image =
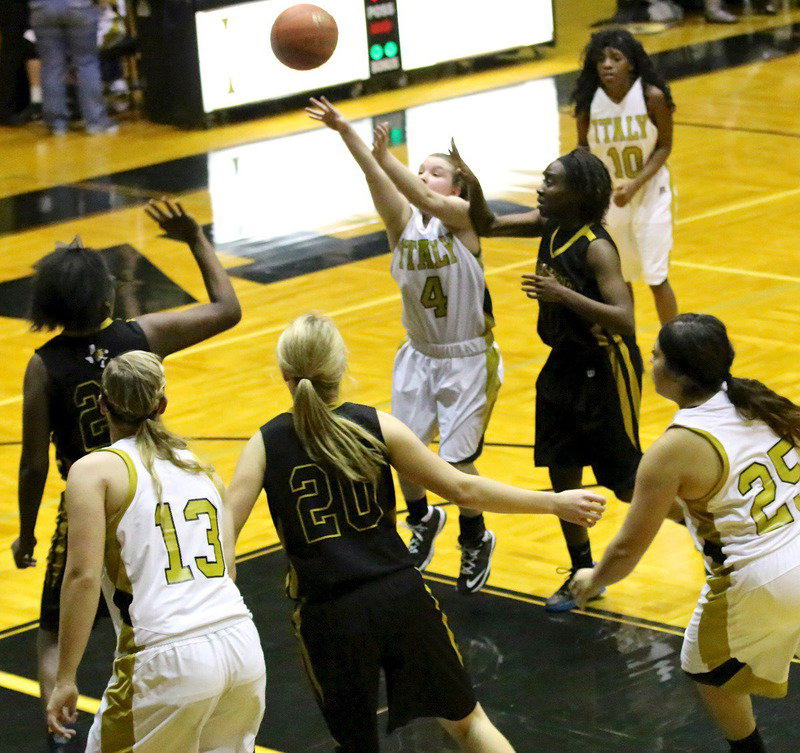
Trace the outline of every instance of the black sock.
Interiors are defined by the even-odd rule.
[[[480,544],[486,530],[483,514],[469,517],[462,514],[459,515],[459,525],[460,529],[459,542],[462,546],[474,547]]]
[[[422,498],[415,500],[407,500],[408,522],[412,524],[418,524],[427,513],[428,511],[428,504],[427,497],[425,494]]]
[[[766,749],[757,727],[748,737],[737,740],[728,740],[731,753],[766,753]]]
[[[573,569],[593,567],[593,562],[590,541],[577,545],[573,545],[567,544],[568,550],[571,560],[571,564]]]

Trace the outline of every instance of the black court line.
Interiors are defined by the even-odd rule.
[[[800,133],[794,132],[769,129],[752,128],[739,126],[729,126],[725,125],[675,120],[673,125],[677,125],[700,128],[720,130],[753,134],[779,136],[791,138],[800,138]]]
[[[144,205],[143,197],[167,195],[174,196],[208,187],[207,151],[109,174],[99,175],[71,184],[60,185],[0,198],[0,216],[7,218],[0,228],[0,236],[34,228],[44,227],[75,219],[101,215],[113,210]],[[671,49],[650,55],[668,80],[678,80],[753,63],[778,59],[796,53],[800,48],[800,24],[794,23]],[[574,69],[554,76],[543,76],[538,78],[553,78],[556,83],[558,103],[566,104],[579,72]],[[235,145],[241,146],[266,140],[258,140]],[[40,209],[41,205],[49,207],[44,215]],[[294,132],[301,133],[314,129],[310,128]],[[453,98],[444,96],[441,101]]]

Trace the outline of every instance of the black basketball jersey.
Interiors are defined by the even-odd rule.
[[[99,407],[100,384],[103,370],[109,359],[132,350],[151,350],[139,323],[132,321],[107,319],[98,331],[87,335],[75,336],[61,334],[53,338],[35,351],[43,360],[48,376],[48,403],[51,434],[61,475],[66,478],[71,464],[94,449],[110,444],[108,424]]]
[[[266,455],[266,470],[263,482],[272,518],[290,562],[288,592],[291,597],[315,600],[328,598],[366,581],[413,566],[407,548],[397,532],[394,485],[388,459],[383,467],[376,485],[350,481],[340,474],[328,472],[312,461],[302,446],[294,428],[292,415],[284,412],[260,428]],[[336,413],[362,426],[379,439],[383,440],[376,408],[353,403],[345,403],[335,409]]]
[[[587,254],[590,243],[598,238],[605,239],[616,248],[612,238],[601,224],[586,225],[572,235],[567,235],[551,222],[547,222],[545,226],[540,245],[537,262],[537,274],[549,274],[555,277],[560,283],[584,296],[600,302],[604,302],[594,273],[587,260]],[[599,338],[592,333],[594,323],[560,303],[539,301],[539,314],[537,330],[543,342],[553,348],[573,348],[577,351],[588,348],[597,349],[600,345]]]

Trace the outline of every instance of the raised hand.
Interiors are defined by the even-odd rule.
[[[145,208],[147,215],[156,222],[169,237],[190,244],[195,240],[202,231],[198,223],[189,215],[185,211],[180,203],[171,201],[163,197],[159,202],[151,200]]]
[[[388,154],[388,150],[390,139],[389,124],[385,122],[380,124],[374,129],[372,151],[374,157],[379,161]]]
[[[606,500],[598,494],[584,490],[569,490],[558,493],[555,513],[561,519],[587,528],[595,525],[601,518],[605,510]]]
[[[309,117],[321,122],[328,127],[340,133],[350,126],[349,122],[323,95],[318,99],[311,97],[310,100],[311,106],[306,107],[305,110]]]
[[[449,151],[449,155],[455,168],[456,177],[460,180],[463,185],[463,190],[462,197],[469,200],[479,186],[479,181],[473,172],[464,161],[460,154],[453,138],[452,137]]]

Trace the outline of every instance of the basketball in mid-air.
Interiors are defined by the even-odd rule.
[[[312,4],[299,4],[287,8],[276,18],[271,31],[271,44],[273,52],[281,63],[295,70],[308,70],[322,66],[332,55],[338,42],[338,29],[335,19],[324,9]]]

